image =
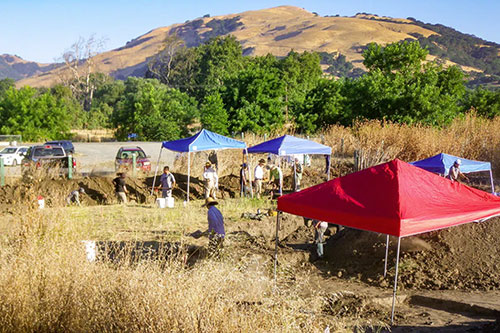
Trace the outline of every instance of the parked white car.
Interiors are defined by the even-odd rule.
[[[12,146],[10,147],[6,147],[2,150],[0,152],[0,158],[3,158],[5,167],[6,166],[15,166],[20,165],[25,153],[26,153],[29,147],[25,146]]]

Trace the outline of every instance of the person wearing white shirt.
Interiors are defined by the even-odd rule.
[[[257,198],[261,198],[262,188],[262,183],[264,176],[264,169],[265,161],[266,160],[263,159],[259,160],[259,164],[255,167],[254,174],[254,181],[256,190],[256,194]]]
[[[205,188],[205,198],[211,197],[216,200],[216,190],[218,183],[218,177],[216,172],[212,167],[211,163],[210,162],[206,162],[203,175]]]

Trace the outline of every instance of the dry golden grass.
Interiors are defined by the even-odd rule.
[[[472,114],[457,118],[449,125],[442,128],[420,125],[393,124],[380,121],[372,121],[358,122],[351,129],[340,126],[332,126],[324,134],[325,142],[334,148],[336,153],[340,152],[341,139],[344,139],[344,153],[351,157],[355,150],[363,150],[367,160],[366,167],[397,158],[409,162],[429,157],[442,152],[474,160],[490,161],[496,174],[500,174],[500,117],[493,119],[485,119]]]
[[[148,228],[167,227],[159,214],[147,214],[137,211],[140,207],[114,207],[59,209],[41,211],[29,211],[13,224],[9,233],[0,238],[0,332],[91,331],[178,332],[322,332],[327,325],[335,331],[345,331],[345,322],[322,314],[321,310],[325,305],[325,299],[313,292],[306,297],[300,294],[300,285],[281,286],[276,289],[268,266],[249,270],[247,261],[227,258],[218,261],[204,260],[191,267],[184,266],[183,254],[173,255],[166,260],[114,261],[87,262],[80,240],[97,232],[102,238],[107,232],[121,228],[137,228],[139,220]],[[201,216],[201,210],[197,208],[189,210],[169,210],[165,214],[171,219],[183,212],[194,218]],[[240,204],[231,201],[224,212],[230,215],[241,211]],[[179,230],[179,226],[169,225],[172,230]]]

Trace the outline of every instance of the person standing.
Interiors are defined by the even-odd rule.
[[[211,197],[216,200],[216,190],[218,183],[218,177],[216,171],[212,168],[212,164],[210,162],[206,162],[203,175],[204,180],[205,192],[205,198],[207,198]]]
[[[324,234],[328,227],[328,223],[326,222],[314,220],[313,223],[314,223],[315,231],[315,242],[317,245],[317,254],[319,259],[322,259],[324,256],[323,243],[324,245]]]
[[[72,202],[76,203],[79,206],[81,206],[80,200],[80,196],[81,194],[85,194],[85,192],[84,188],[81,187],[77,190],[75,190],[70,193],[66,199],[66,201],[68,205],[71,205]]]
[[[126,173],[122,172],[123,173],[118,173],[118,178],[117,176],[114,180],[113,178],[113,183],[115,186],[115,192],[119,203],[127,204],[127,198],[128,190],[126,186],[125,177],[126,179]]]
[[[262,183],[264,176],[264,169],[265,161],[264,159],[260,159],[258,164],[255,168],[254,173],[255,193],[257,198],[260,198],[262,193]]]
[[[465,180],[469,181],[468,177],[463,174],[460,169],[461,161],[460,159],[457,159],[451,167],[450,167],[448,175],[448,179],[452,180],[453,181],[458,181],[460,177],[464,178]]]
[[[165,166],[163,170],[163,173],[160,178],[160,186],[158,186],[162,188],[162,198],[172,197],[172,190],[175,186],[176,183],[174,175],[169,171],[169,167]]]
[[[208,197],[205,202],[203,206],[207,207],[208,230],[207,230],[209,241],[208,248],[208,252],[210,257],[218,257],[223,247],[225,235],[224,220],[221,212],[215,207],[218,203],[214,198]]]
[[[283,175],[281,168],[275,165],[271,165],[269,184],[273,185],[272,186],[271,195],[271,200],[273,197],[273,195],[276,190],[278,191],[279,195],[282,195]]]
[[[250,196],[251,192],[250,193],[249,180],[249,171],[248,166],[245,162],[241,165],[240,174],[240,193],[241,197],[245,197]]]
[[[294,169],[294,180],[293,189],[295,192],[300,191],[301,182],[302,178],[303,170],[302,164],[300,163],[298,158],[295,158]]]

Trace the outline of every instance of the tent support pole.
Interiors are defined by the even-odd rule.
[[[160,161],[162,152],[163,151],[163,147],[161,147],[160,150],[156,166],[155,171],[154,177],[153,180],[151,192],[151,197],[153,194],[154,188],[157,175],[157,173],[159,166]]]
[[[388,252],[389,246],[389,236],[387,233],[386,244],[386,248],[384,264],[384,278],[386,277],[387,271]]]
[[[276,227],[275,245],[274,262],[274,281],[276,286],[277,278],[277,262],[278,252],[279,232],[279,228],[280,218],[281,212],[279,211],[277,212]]]
[[[391,325],[393,324],[394,320],[395,307],[396,297],[397,287],[398,271],[399,265],[400,247],[401,237],[398,237],[397,254],[396,262],[396,266],[394,282],[393,297],[392,304],[391,321]]]
[[[188,204],[189,202],[190,185],[190,158],[191,152],[188,152],[188,171],[187,188],[187,198],[186,200]]]
[[[296,192],[297,190],[297,179],[296,170],[296,166],[295,157],[293,160],[294,180],[294,185],[293,192]]]
[[[251,169],[251,168],[249,164],[249,157],[248,150],[249,149],[245,148],[246,160],[247,160],[248,172],[249,170],[248,174],[250,189],[251,196],[253,199],[253,188],[251,178],[252,180]]]
[[[495,194],[494,180],[493,179],[492,171],[490,168],[490,179],[491,183],[492,193]]]
[[[328,161],[327,174],[327,180],[330,180],[330,176],[331,162],[331,155],[330,153],[330,157]]]

